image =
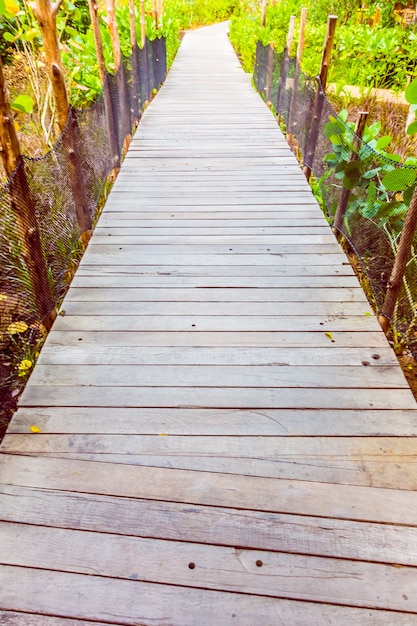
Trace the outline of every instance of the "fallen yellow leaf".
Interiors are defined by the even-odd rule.
[[[33,433],[40,433],[41,431],[41,430],[38,426],[34,425],[31,425],[30,427],[30,431]]]

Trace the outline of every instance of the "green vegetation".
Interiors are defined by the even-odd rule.
[[[265,45],[273,41],[277,50],[283,49],[286,41],[290,16],[295,15],[298,19],[302,7],[307,7],[308,13],[305,46],[302,67],[304,72],[312,76],[317,74],[319,70],[323,43],[328,15],[334,13],[338,18],[333,59],[328,80],[339,85],[356,85],[365,89],[373,87],[403,90],[409,77],[417,75],[417,37],[416,26],[400,26],[401,14],[394,11],[395,2],[384,2],[382,10],[378,2],[370,2],[366,10],[361,10],[361,3],[353,3],[345,0],[338,2],[329,2],[322,0],[282,0],[267,8],[266,27],[261,29],[260,5],[253,5],[250,10],[242,3],[232,19],[231,32],[231,40],[241,58],[247,72],[253,71],[256,43],[259,38]],[[296,39],[299,34],[296,27]]]

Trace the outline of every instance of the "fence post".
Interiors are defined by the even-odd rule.
[[[136,21],[135,0],[129,0],[130,33],[131,52],[132,72],[131,106],[135,125],[137,124],[139,117],[139,67],[138,51],[136,31]]]
[[[158,29],[159,27],[159,9],[157,0],[152,0],[152,16],[155,21],[155,28]]]
[[[297,105],[297,98],[301,63],[302,59],[305,41],[305,33],[307,17],[307,8],[301,8],[300,27],[296,58],[296,62],[294,76],[293,90],[289,110],[289,117],[288,132],[294,132],[294,117],[293,113],[296,109]]]
[[[320,79],[316,94],[312,124],[306,144],[304,160],[312,164],[313,162],[320,124],[320,119],[324,101],[326,87],[331,54],[333,46],[337,20],[337,16],[332,15],[328,17],[327,30],[323,50],[319,77]],[[309,180],[311,175],[311,169],[309,165],[304,165],[303,170],[307,180]]]
[[[71,189],[74,200],[78,222],[84,242],[88,241],[91,234],[92,222],[84,190],[84,184],[83,175],[77,155],[77,144],[78,126],[74,110],[70,108],[59,47],[56,23],[56,17],[63,0],[52,2],[48,0],[35,0],[33,7],[35,17],[38,22],[45,49],[57,110],[57,120],[61,133],[65,130],[63,140],[68,156]]]
[[[127,89],[124,72],[124,68],[122,64],[122,57],[120,41],[115,12],[115,0],[106,0],[106,4],[108,23],[113,53],[120,108],[122,135],[127,135],[119,138],[119,146],[123,141],[125,150],[130,142],[133,122],[131,119],[130,108],[130,102],[128,102]],[[124,128],[124,123],[129,120],[129,128]]]
[[[351,191],[350,189],[343,188],[341,194],[339,203],[336,212],[332,228],[333,233],[337,236],[340,234],[342,227]],[[349,163],[358,159],[358,152],[360,148],[360,141],[362,138],[365,128],[368,116],[368,112],[359,112],[354,131],[353,144],[354,151],[352,151],[349,158]]]
[[[417,228],[417,188],[416,186],[408,210],[406,214],[397,253],[388,283],[384,302],[381,313],[379,317],[379,322],[385,333],[389,330],[390,319],[392,319],[406,269],[408,261],[410,257],[412,245]]]
[[[140,0],[140,14],[141,36],[141,48],[143,48],[145,44],[146,36],[146,30],[145,9],[145,5],[144,0]]]
[[[22,249],[22,254],[30,279],[33,296],[40,316],[48,330],[56,316],[54,300],[49,283],[46,264],[43,252],[35,210],[35,202],[27,180],[24,162],[22,158],[18,139],[11,112],[4,78],[2,62],[0,57],[0,153],[4,166],[6,174],[10,178],[9,189],[11,207],[17,223]]]
[[[265,27],[266,25],[266,15],[268,0],[262,0],[261,11],[261,27]]]
[[[265,90],[265,97],[267,105],[270,106],[271,104],[272,77],[274,65],[274,43],[270,42],[268,47],[267,66],[267,70]]]
[[[90,17],[91,21],[96,50],[98,65],[100,79],[102,84],[105,109],[107,130],[109,138],[110,149],[112,157],[112,168],[116,169],[120,167],[120,156],[117,135],[117,126],[115,121],[109,82],[106,78],[106,71],[102,40],[100,30],[98,14],[98,5],[96,0],[89,0],[89,5]]]
[[[278,99],[277,106],[277,111],[280,115],[282,109],[284,96],[286,88],[286,84],[289,66],[290,54],[294,36],[295,24],[296,17],[291,15],[290,20],[289,27],[284,55],[285,55],[280,79]]]

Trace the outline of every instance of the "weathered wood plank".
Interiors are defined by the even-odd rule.
[[[30,378],[27,386],[63,386],[128,387],[205,387],[230,388],[234,387],[249,388],[312,388],[330,390],[334,388],[354,389],[410,389],[399,366],[381,366],[377,368],[361,366],[355,367],[320,366],[256,365],[233,366],[221,365],[117,365],[78,365],[71,367],[67,365],[45,365],[40,362]]]
[[[190,330],[203,331],[219,331],[242,332],[266,331],[281,332],[288,331],[292,332],[315,331],[378,331],[378,323],[375,317],[362,315],[340,316],[334,316],[330,319],[320,316],[311,317],[305,316],[290,317],[265,315],[261,316],[219,316],[195,315],[191,316],[159,315],[150,315],[118,317],[114,315],[96,316],[60,316],[56,323],[56,331],[123,331],[185,331]],[[169,303],[167,303],[167,313],[169,313]],[[245,304],[241,303],[242,310]]]
[[[415,399],[409,389],[378,389],[376,394],[375,389],[341,388],[332,389],[304,388],[302,392],[295,393],[294,389],[280,388],[174,387],[162,387],[156,392],[154,387],[105,387],[60,385],[46,386],[31,384],[26,387],[20,401],[20,406],[30,406],[39,407],[43,406],[128,407],[160,407],[231,408],[288,408],[313,409],[415,409]]]
[[[126,497],[172,502],[194,504],[277,513],[284,513],[340,519],[415,526],[417,511],[417,491],[411,491],[291,480],[162,468],[81,461],[2,454],[0,458],[0,478],[3,484],[9,485],[76,492],[80,493]]]
[[[217,247],[209,246],[204,248],[203,255],[201,248],[197,251],[193,251],[192,247],[184,246],[175,250],[170,249],[169,264],[178,267],[202,266],[206,267],[217,266],[247,266],[253,264],[254,266],[269,267],[303,266],[309,262],[314,265],[324,266],[335,265],[342,266],[346,261],[346,257],[339,253],[326,253],[322,246],[318,254],[299,255],[295,254],[285,256],[281,253],[257,252],[256,249],[245,253],[230,253],[223,247]],[[101,247],[95,246],[94,249],[90,248],[87,256],[85,255],[80,267],[86,266],[91,267],[103,266],[104,264],[116,267],[140,267],[144,268],[161,264],[165,247],[146,246],[146,252],[139,245],[136,250],[125,251],[124,256],[119,253],[115,246]]]
[[[105,623],[96,621],[92,622],[84,620],[81,622],[77,618],[76,620],[57,617],[54,617],[37,614],[32,614],[10,611],[4,611],[0,610],[0,623],[4,626],[80,626],[80,623],[84,626],[104,626],[108,625],[108,622]],[[115,626],[124,626],[119,622],[117,623],[113,621],[112,624]]]
[[[415,527],[376,524],[314,517],[259,512],[173,503],[54,491],[32,488],[0,486],[0,520],[53,527],[144,537],[248,548],[358,560],[381,563],[411,565],[417,565],[417,535]]]
[[[203,277],[189,276],[181,277],[173,275],[145,276],[137,276],[133,275],[119,276],[113,280],[111,276],[86,276],[81,274],[73,279],[72,287],[103,287],[107,284],[108,288],[156,287],[161,288],[185,287],[198,288],[253,288],[308,288],[334,288],[334,276],[317,276],[263,277],[259,276],[249,277],[245,276],[241,277]],[[356,276],[343,276],[339,275],[337,281],[338,288],[358,288],[358,281]]]
[[[413,490],[417,489],[416,469],[417,465],[416,441],[409,438],[362,438],[276,437],[270,436],[266,442],[263,437],[228,437],[168,436],[164,433],[155,436],[147,435],[35,435],[31,434],[5,436],[2,448],[4,453],[39,455],[114,463],[122,463],[193,470],[197,465],[200,471],[240,474],[246,475],[387,488]]]
[[[373,609],[359,609],[254,596],[153,584],[130,580],[110,579],[36,569],[2,566],[0,570],[0,600],[4,609],[12,609],[56,616],[64,615],[83,620],[101,620],[112,624],[116,624],[115,607],[123,607],[123,626],[195,626],[196,614],[201,626],[212,626],[213,624],[251,626],[262,616],[263,626],[277,626],[277,617],[285,624],[304,626],[307,622],[313,626],[334,622],[342,626],[357,624],[376,626],[389,624],[394,619],[399,626],[409,626],[417,623],[417,616],[410,613],[380,611]],[[46,589],[54,589],[56,593],[46,593]]]
[[[20,407],[15,415],[8,429],[9,434],[31,433],[30,426],[35,425],[45,434],[73,433],[144,434],[191,435],[284,436],[417,436],[417,409],[404,410],[340,409],[317,410],[311,409],[229,409],[165,408],[57,407],[30,408]]]
[[[389,366],[398,367],[398,361],[389,346],[374,352],[368,348],[341,348],[333,346],[329,348],[309,347],[289,348],[277,348],[201,347],[147,347],[146,351],[130,346],[119,347],[111,346],[90,345],[86,348],[80,341],[77,346],[55,346],[49,343],[43,348],[38,363],[44,365],[76,365],[80,364],[97,365],[143,365],[147,364],[160,365],[264,365],[299,366],[305,365],[314,366],[374,367]]]
[[[2,564],[26,567],[40,567],[45,570],[58,569],[63,572],[101,576],[223,591],[307,600],[317,600],[317,595],[322,602],[372,608],[383,608],[388,605],[395,610],[417,613],[417,579],[414,569],[406,566],[395,568],[390,565],[307,556],[220,546],[174,542],[162,540],[41,527],[24,524],[3,523],[0,538],[0,548]],[[321,584],[324,577],[326,584]]]
[[[361,287],[329,288],[312,288],[271,288],[267,289],[259,288],[237,288],[233,289],[223,288],[174,288],[170,289],[158,288],[116,288],[92,287],[88,288],[72,287],[64,301],[113,301],[117,302],[144,301],[195,301],[243,302],[247,301],[268,302],[298,302],[305,303],[310,301],[349,302],[353,301],[368,304]]]
[[[380,331],[344,332],[335,331],[332,335],[332,339],[321,330],[317,332],[268,332],[254,331],[250,333],[238,332],[153,332],[129,332],[125,331],[115,332],[56,331],[47,338],[47,345],[78,345],[81,340],[84,346],[89,345],[116,346],[166,346],[223,347],[303,347],[322,347],[327,348],[336,347],[359,347],[366,346],[371,349],[387,347],[388,343],[384,335]]]
[[[204,267],[198,266],[184,266],[167,264],[163,265],[131,266],[114,266],[110,264],[106,266],[89,265],[85,263],[78,268],[76,276],[110,276],[114,275],[121,276],[162,276],[166,275],[175,276],[192,276],[209,278],[214,277],[244,277],[249,278],[258,277],[279,277],[302,276],[325,276],[329,277],[342,276],[354,276],[353,270],[350,265],[317,265],[301,266],[297,265],[263,266],[242,265],[238,266],[223,266],[209,265]]]

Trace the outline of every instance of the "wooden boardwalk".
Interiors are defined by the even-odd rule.
[[[187,34],[166,84],[146,112],[89,247],[0,450],[0,622],[2,626],[67,626],[116,624],[134,626],[234,626],[417,625],[417,414],[415,401],[347,261],[329,229],[272,116],[253,89],[227,41],[224,24]]]

